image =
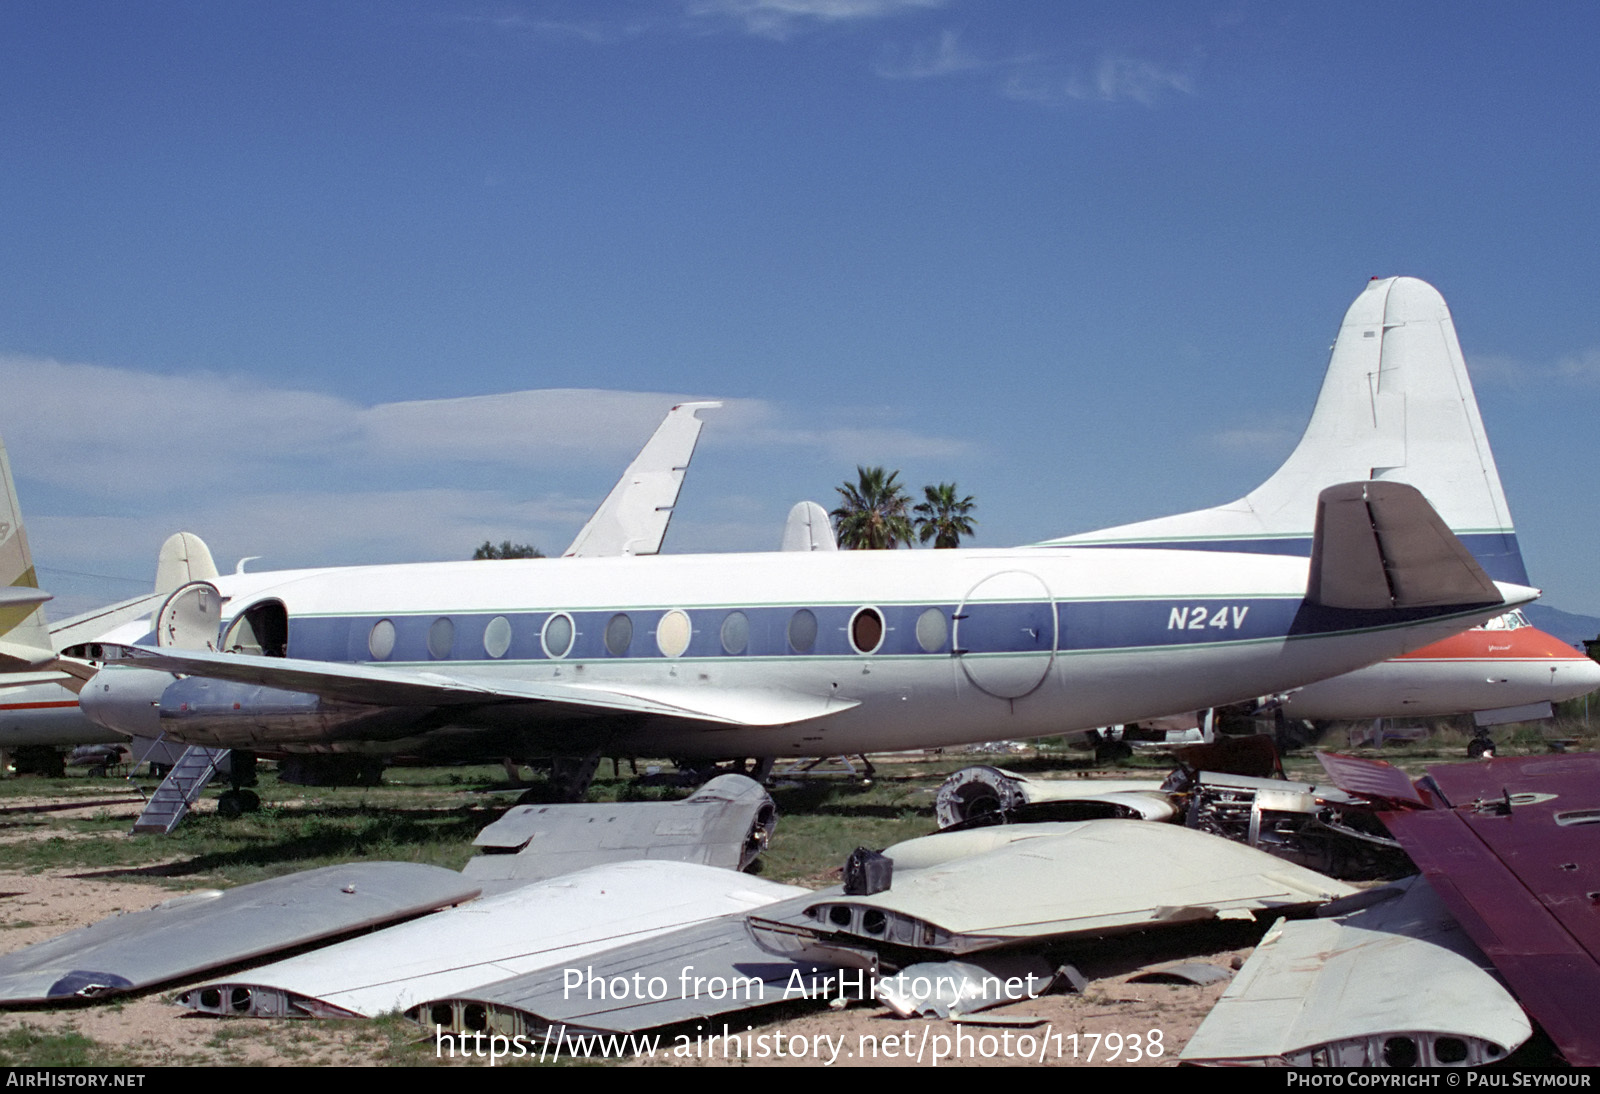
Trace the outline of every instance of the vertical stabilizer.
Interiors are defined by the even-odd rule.
[[[564,553],[562,557],[602,557],[626,555],[651,555],[659,552],[703,423],[697,411],[721,407],[720,402],[696,402],[674,407]]]
[[[8,453],[0,439],[0,483],[4,484],[0,498],[0,596],[0,669],[37,666],[53,660],[54,650],[40,604],[50,598],[39,590],[11,472]]]
[[[1308,555],[1318,492],[1337,483],[1359,480],[1401,482],[1418,488],[1493,579],[1528,583],[1505,497],[1447,304],[1434,287],[1415,278],[1374,279],[1347,311],[1332,352],[1324,384],[1301,442],[1276,473],[1251,493],[1228,505],[1050,541],[1051,545],[1144,545]]]
[[[818,503],[803,500],[792,507],[787,517],[781,541],[781,551],[837,551],[837,543],[828,514]]]
[[[200,537],[192,533],[180,532],[172,535],[164,542],[159,552],[154,587],[155,594],[170,594],[180,587],[195,581],[211,581],[220,576],[208,547]]]

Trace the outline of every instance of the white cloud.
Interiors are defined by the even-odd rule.
[[[347,399],[213,374],[169,375],[0,355],[0,384],[8,393],[0,423],[22,491],[36,562],[47,569],[133,576],[152,568],[156,549],[170,532],[186,528],[205,538],[222,566],[241,555],[263,555],[269,567],[453,558],[486,539],[534,543],[553,553],[565,546],[669,408],[686,397],[667,393],[559,389],[363,406]],[[701,446],[738,452],[701,480],[781,498],[808,489],[804,469],[826,460],[840,467],[967,455],[975,449],[969,442],[907,429],[889,411],[785,409],[757,399],[726,399],[723,409],[708,412]],[[700,530],[682,523],[671,546],[765,547],[778,531],[722,515]]]
[[[1600,381],[1600,348],[1591,348],[1576,354],[1561,358],[1556,365],[1557,374],[1566,379],[1578,380],[1586,382]]]
[[[692,19],[731,21],[741,26],[748,34],[783,41],[811,25],[846,23],[888,18],[909,12],[942,7],[947,0],[686,0],[684,10]]]
[[[1152,107],[1171,94],[1195,95],[1193,76],[1188,71],[1147,60],[1107,54],[1102,56],[1091,66],[1046,67],[1032,62],[1019,66],[1006,80],[1001,93],[1010,99],[1050,106],[1083,101],[1117,102],[1130,100]]]
[[[918,79],[940,77],[984,67],[982,62],[962,48],[957,31],[945,30],[934,40],[919,42],[906,49],[890,46],[873,67],[876,74],[887,79]]]
[[[1560,357],[1552,364],[1534,364],[1521,359],[1503,355],[1473,354],[1468,361],[1471,378],[1480,383],[1490,383],[1519,390],[1531,386],[1561,386],[1584,385],[1600,382],[1600,348],[1590,348]]]

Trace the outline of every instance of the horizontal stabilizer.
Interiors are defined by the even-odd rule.
[[[1334,485],[1319,493],[1306,600],[1326,607],[1365,610],[1500,603],[1502,595],[1477,561],[1415,488],[1401,483],[1365,481]]]
[[[576,710],[617,712],[674,717],[737,726],[783,725],[839,713],[857,706],[859,701],[806,695],[775,689],[674,688],[650,685],[539,682],[498,677],[493,679],[453,677],[438,672],[193,650],[106,645],[99,649],[109,662],[314,695],[327,700],[389,706],[454,706],[524,701],[559,704]]]

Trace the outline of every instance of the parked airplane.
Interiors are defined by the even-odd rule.
[[[59,774],[64,746],[126,742],[128,736],[83,716],[78,696],[83,680],[62,670],[55,651],[102,638],[132,621],[144,621],[179,587],[195,581],[212,581],[219,575],[206,543],[192,533],[177,533],[164,543],[158,559],[154,592],[48,626],[37,606],[51,598],[36,588],[35,573],[5,447],[0,440],[0,580],[8,583],[0,588],[0,756],[11,756],[19,768]],[[564,557],[600,557],[658,553],[703,424],[698,412],[722,406],[714,401],[675,405],[564,553]],[[169,764],[177,757],[164,749],[154,754],[146,742],[133,750],[136,763],[147,757]]]
[[[1051,540],[1047,547],[1163,547],[1309,556],[1312,520],[1297,498],[1335,483],[1359,479],[1408,483],[1419,488],[1492,576],[1525,585],[1527,578],[1500,480],[1447,304],[1433,287],[1415,278],[1373,279],[1345,315],[1310,423],[1296,449],[1274,475],[1244,498],[1223,506]],[[1600,665],[1559,640],[1529,625],[1520,613],[1510,613],[1471,630],[1380,664],[1300,688],[1271,701],[1291,717],[1314,721],[1482,712],[1487,722],[1502,712],[1528,719],[1541,716],[1535,706],[1575,698],[1600,688]]]
[[[1162,547],[1078,550],[1055,543],[1030,548],[933,552],[783,552],[771,554],[379,566],[236,575],[179,589],[158,614],[156,633],[133,627],[86,653],[113,658],[83,690],[84,710],[111,728],[215,746],[317,752],[375,749],[424,755],[469,748],[515,756],[638,753],[710,758],[840,754],[1067,732],[1281,691],[1418,648],[1538,595],[1517,582],[1496,586],[1413,489],[1394,483],[1355,482],[1299,494],[1313,548],[1308,558]]]

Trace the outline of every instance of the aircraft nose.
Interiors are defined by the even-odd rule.
[[[1576,698],[1600,688],[1600,664],[1589,658],[1575,658],[1554,666],[1553,681],[1564,692],[1568,692],[1567,698]]]

